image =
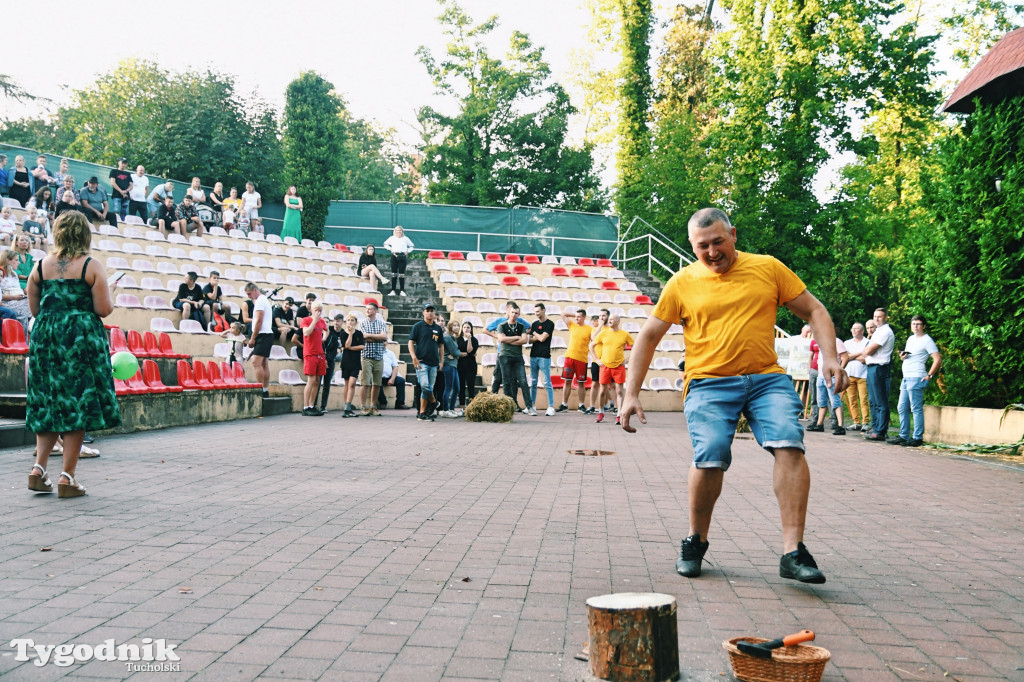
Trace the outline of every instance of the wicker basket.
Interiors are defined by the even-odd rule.
[[[754,643],[762,643],[770,640],[754,637],[738,637],[723,642],[723,647],[728,651],[734,674],[736,678],[745,682],[819,682],[823,675],[825,667],[831,656],[829,651],[820,647],[802,644],[774,649],[771,658],[760,658],[740,652],[736,643],[742,641]]]

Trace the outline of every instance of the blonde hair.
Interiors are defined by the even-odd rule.
[[[54,247],[50,254],[61,260],[70,260],[88,253],[91,247],[91,238],[90,223],[80,211],[65,211],[54,221],[53,228]]]
[[[462,324],[454,320],[450,320],[448,324],[448,328],[449,332],[452,336],[459,336],[461,333]]]
[[[348,313],[346,317],[346,322],[350,320],[358,321],[358,317],[354,314],[352,313]]]
[[[11,262],[17,256],[17,252],[13,249],[8,249],[0,253],[0,271],[4,277],[8,275],[8,274],[16,269]]]

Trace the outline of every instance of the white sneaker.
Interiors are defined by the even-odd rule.
[[[545,415],[550,417],[556,415],[555,410],[553,407],[549,406],[546,411]]]
[[[406,297],[407,296],[405,292],[403,291],[402,291],[398,294],[402,297]]]
[[[538,416],[538,414],[535,408],[534,407],[530,407],[525,411],[527,415],[532,416]]]

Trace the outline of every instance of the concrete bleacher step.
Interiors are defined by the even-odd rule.
[[[642,293],[650,297],[652,301],[656,303],[660,296],[661,291],[664,285],[662,281],[652,275],[645,270],[636,270],[628,269],[623,271],[629,280],[634,282],[638,287]]]
[[[267,397],[262,400],[262,416],[265,417],[292,413],[292,397],[281,396],[279,397]]]
[[[33,445],[35,442],[35,434],[26,428],[24,419],[4,418],[0,418],[0,448],[20,447],[28,445]]]

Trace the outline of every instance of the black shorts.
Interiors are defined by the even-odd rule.
[[[343,364],[341,368],[343,379],[347,381],[350,378],[358,378],[361,372],[361,365],[350,365]]]
[[[592,362],[590,365],[590,370],[591,378],[594,384],[598,384],[600,376],[600,365],[596,362]]]
[[[257,335],[252,354],[254,356],[260,356],[265,358],[269,357],[274,340],[274,335],[271,333]]]

